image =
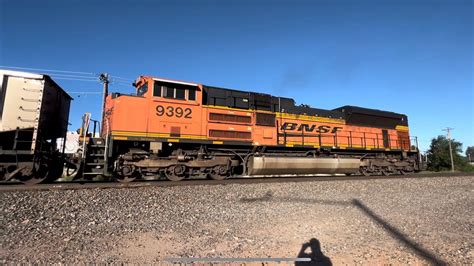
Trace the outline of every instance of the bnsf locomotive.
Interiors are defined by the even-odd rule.
[[[100,137],[88,134],[90,119],[86,116],[81,131],[81,150],[73,162],[66,160],[66,174],[71,165],[76,165],[77,177],[91,178],[98,175],[113,176],[117,181],[128,182],[137,179],[156,179],[165,178],[176,181],[192,177],[204,177],[219,180],[235,176],[248,176],[339,174],[385,175],[410,173],[420,170],[419,152],[415,141],[410,140],[406,115],[352,106],[345,106],[330,110],[312,108],[306,105],[296,105],[293,99],[258,93],[208,86],[196,83],[141,76],[135,81],[136,93],[132,95],[113,93],[107,95],[104,106]],[[14,168],[4,171],[9,178]]]
[[[331,110],[316,109],[305,105],[296,106],[293,99],[257,93],[215,87],[189,82],[142,76],[136,82],[137,94],[133,95],[110,94],[106,99],[105,116],[102,135],[107,136],[108,158],[111,163],[106,166],[122,181],[129,181],[139,178],[155,178],[163,176],[175,181],[194,176],[201,176],[219,180],[234,176],[247,176],[305,174],[345,174],[382,175],[410,173],[419,170],[419,151],[410,140],[406,115],[352,106],[345,106]]]

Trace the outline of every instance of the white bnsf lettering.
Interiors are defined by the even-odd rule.
[[[335,133],[340,131],[344,128],[340,127],[333,127],[326,125],[319,125],[319,126],[315,124],[301,124],[289,122],[284,122],[286,123],[282,124],[281,129],[283,131],[302,131],[306,132],[327,133]]]

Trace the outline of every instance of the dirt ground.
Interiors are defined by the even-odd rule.
[[[68,263],[89,262],[153,264],[157,263],[188,262],[193,258],[211,258],[215,261],[224,258],[241,258],[240,262],[253,265],[249,260],[253,258],[273,264],[282,259],[283,264],[294,264],[283,259],[299,258],[308,259],[315,265],[371,264],[473,264],[474,176],[465,177],[305,182],[299,183],[245,184],[156,188],[114,189],[62,191],[6,192],[1,194],[1,239],[0,257],[4,263]]]

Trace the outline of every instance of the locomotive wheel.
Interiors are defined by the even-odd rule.
[[[360,168],[360,173],[364,176],[369,176],[371,175],[370,172],[367,171],[367,168],[363,167]]]
[[[28,175],[23,175],[19,178],[21,182],[27,185],[31,185],[38,184],[42,182],[47,179],[49,173],[47,165],[36,160],[33,164],[33,169],[30,170],[30,174]]]
[[[385,176],[389,176],[391,173],[390,169],[386,168],[384,168],[381,170],[381,174]]]
[[[126,183],[134,181],[137,177],[138,176],[134,175],[132,176],[118,176],[117,175],[116,180],[121,183]]]
[[[116,176],[116,179],[118,182],[125,183],[131,182],[135,180],[139,175],[139,173],[134,170],[136,169],[132,166],[123,166],[121,170],[121,174]]]
[[[405,171],[406,170],[401,169],[397,172],[401,175],[406,175],[409,173]]]
[[[167,167],[165,171],[165,175],[169,181],[180,181],[184,179],[185,178],[186,166],[184,165],[174,165]]]
[[[226,165],[219,165],[214,167],[213,167],[210,173],[209,172],[209,177],[214,180],[223,180],[229,177],[229,172]]]

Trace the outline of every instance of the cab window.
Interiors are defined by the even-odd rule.
[[[196,99],[196,90],[192,89],[191,89],[189,90],[188,91],[188,100],[195,101]]]
[[[148,90],[147,82],[145,82],[139,87],[138,87],[137,91],[137,95],[139,96],[143,96]]]
[[[176,99],[185,100],[185,94],[186,90],[181,88],[176,88],[175,91],[175,97]]]
[[[174,94],[175,88],[163,86],[162,85],[163,95],[166,98],[174,98]]]
[[[166,83],[155,81],[153,89],[153,97],[161,97],[171,99],[183,100],[196,101],[196,89],[192,87],[188,86],[183,86],[178,84]]]
[[[153,96],[157,97],[161,97],[162,94],[161,93],[162,89],[160,85],[156,84],[156,82],[155,82],[153,90]]]

